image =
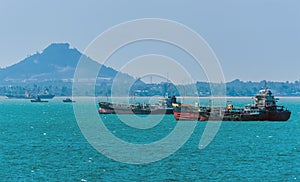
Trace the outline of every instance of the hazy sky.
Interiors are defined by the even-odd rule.
[[[130,20],[142,18],[159,18],[168,19],[182,23],[194,30],[204,38],[214,51],[220,61],[226,80],[230,81],[237,78],[245,81],[250,80],[255,81],[262,80],[285,81],[300,80],[300,1],[296,0],[229,0],[185,1],[163,0],[142,1],[138,0],[124,1],[109,0],[105,1],[96,1],[89,0],[80,2],[71,0],[67,1],[53,0],[49,1],[29,0],[24,1],[6,0],[0,0],[0,37],[1,45],[0,66],[5,67],[18,62],[28,55],[42,50],[53,42],[68,42],[74,47],[83,52],[86,46],[102,32],[114,25]]]

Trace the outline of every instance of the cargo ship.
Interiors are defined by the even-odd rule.
[[[99,114],[173,114],[173,108],[172,103],[177,103],[176,98],[175,96],[170,97],[170,96],[167,97],[159,100],[157,104],[152,104],[154,105],[142,103],[128,104],[122,104],[107,102],[98,102],[99,108],[98,110]]]
[[[284,107],[277,105],[278,98],[275,98],[272,93],[269,89],[265,88],[265,89],[258,91],[260,92],[253,97],[254,104],[250,105],[250,104],[243,107],[233,107],[232,103],[230,102],[227,103],[227,106],[223,107],[216,107],[202,106],[203,107],[179,104],[174,107],[174,116],[176,120],[194,120],[205,121],[212,120],[235,121],[286,121],[290,118],[291,112]]]

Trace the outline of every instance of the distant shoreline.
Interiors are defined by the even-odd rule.
[[[254,96],[229,96],[223,97],[215,96],[217,97],[206,96],[202,96],[198,97],[194,96],[177,96],[178,99],[189,99],[200,98],[206,99],[213,98],[217,98],[238,99],[250,99]],[[133,97],[123,96],[110,97],[102,96],[76,96],[73,98],[104,98],[102,99],[111,98],[121,98],[119,99],[126,98],[132,98],[133,100]],[[165,98],[162,96],[137,96],[134,98]],[[27,100],[29,99],[15,98],[8,98],[5,96],[0,96],[1,99],[16,100]],[[276,98],[290,98],[288,99],[296,98],[300,98],[300,96],[276,96]],[[55,96],[53,99],[59,98],[60,99],[68,98],[68,97],[72,98],[72,96]],[[46,100],[48,100],[47,98]]]
[[[194,96],[176,96],[176,97],[181,99],[184,98],[251,98],[254,96],[231,96],[221,97],[215,96],[217,97],[206,96],[202,96],[198,97]],[[124,96],[109,97],[103,96],[96,96],[94,97],[97,98],[132,98],[134,97]],[[134,98],[163,98],[163,96],[137,96]],[[274,96],[277,98],[300,98],[300,96]],[[95,96],[74,96],[76,97],[74,98],[82,98],[86,97],[87,98],[91,98]],[[55,96],[55,98],[62,98],[71,97],[73,96]]]

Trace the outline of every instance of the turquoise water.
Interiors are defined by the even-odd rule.
[[[121,181],[155,181],[159,180],[172,181],[283,181],[300,181],[300,98],[283,98],[279,101],[293,111],[289,122],[222,122],[221,127],[214,140],[204,149],[198,149],[199,141],[207,122],[198,122],[194,132],[186,143],[176,152],[168,157],[156,162],[138,165],[122,163],[108,158],[100,153],[91,146],[82,134],[77,124],[71,103],[62,103],[62,98],[56,98],[47,103],[32,103],[28,100],[12,100],[0,98],[0,181]],[[167,135],[173,130],[177,123],[172,116],[167,116],[153,128],[143,130],[130,127],[119,121],[115,115],[106,115],[101,118],[109,130],[116,136],[126,141],[134,143],[148,143],[156,141]],[[249,98],[232,99],[234,105],[242,105],[250,102]],[[82,97],[75,105],[85,103]]]

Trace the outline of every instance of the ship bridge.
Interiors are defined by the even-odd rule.
[[[276,107],[276,103],[278,99],[274,98],[274,97],[270,89],[262,89],[264,90],[260,90],[258,94],[255,95],[254,100],[255,106],[256,106],[261,109],[263,109],[267,107]]]

